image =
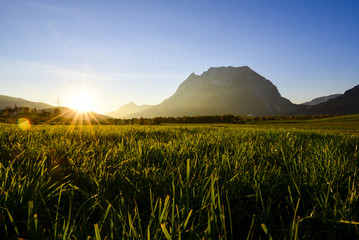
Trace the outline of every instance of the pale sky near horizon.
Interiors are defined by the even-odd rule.
[[[131,101],[137,104],[157,104],[174,94],[178,86],[193,72],[199,75],[210,67],[231,66],[248,66],[275,84],[282,95],[295,103],[301,103],[320,96],[343,92],[359,84],[359,1],[267,1],[263,0],[245,1],[208,1],[200,0],[164,1],[118,1],[22,0],[4,1],[0,2],[0,94],[24,98],[28,100],[45,102],[54,106],[58,97],[62,105],[71,107],[74,95],[83,89],[90,92],[94,99],[92,110],[101,113],[112,111]]]

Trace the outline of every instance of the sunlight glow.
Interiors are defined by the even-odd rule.
[[[94,100],[93,96],[88,92],[84,91],[80,91],[82,92],[75,93],[72,99],[71,103],[71,107],[75,109],[80,112],[85,112],[92,111],[95,103]]]

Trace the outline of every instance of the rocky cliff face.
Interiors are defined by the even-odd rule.
[[[281,96],[276,87],[271,82],[255,72],[247,66],[242,67],[224,67],[212,68],[200,75],[192,73],[178,88],[174,95],[157,105],[144,111],[129,115],[126,117],[136,117],[175,116],[216,115],[229,114],[238,115],[259,115],[263,116],[270,115],[281,115],[290,113],[296,110],[296,106],[289,101]]]

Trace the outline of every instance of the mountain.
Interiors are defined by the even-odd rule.
[[[271,115],[283,115],[292,113],[296,110],[298,106],[292,103],[287,99],[282,97],[274,84],[245,65],[242,67],[224,67],[210,68],[199,76],[193,73],[180,85],[175,93],[169,98],[157,105],[139,112],[125,116],[126,118],[137,117],[176,116],[217,115],[229,114],[238,115],[258,115],[262,116]]]
[[[114,118],[122,118],[126,116],[127,115],[138,112],[143,111],[151,107],[153,107],[153,105],[141,105],[139,106],[132,102],[129,103],[124,105],[117,110],[115,111],[106,113],[106,115],[110,116]]]
[[[308,109],[308,113],[311,114],[336,114],[340,115],[349,114],[355,114],[359,113],[359,85],[358,85],[353,88],[346,91],[344,94],[333,99],[331,99],[326,102],[313,106],[312,106]]]
[[[54,107],[48,104],[40,102],[34,102],[20,98],[10,97],[11,96],[0,95],[0,110],[8,107],[13,108],[14,108],[16,104],[17,107],[25,107],[41,109],[48,108]]]
[[[335,94],[331,95],[322,97],[319,97],[307,102],[300,104],[303,105],[307,105],[312,106],[326,102],[331,99],[333,99],[342,95],[343,94]]]

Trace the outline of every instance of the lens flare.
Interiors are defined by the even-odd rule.
[[[19,128],[23,130],[29,130],[31,128],[31,124],[29,120],[30,119],[24,118],[19,118],[18,121]]]

